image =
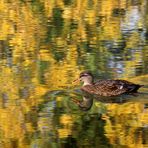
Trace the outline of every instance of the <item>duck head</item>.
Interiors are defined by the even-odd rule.
[[[80,74],[80,75],[78,79],[76,80],[75,81],[75,82],[79,81],[83,82],[83,86],[88,85],[89,85],[93,84],[93,80],[94,80],[92,73],[88,71],[86,71],[81,73]]]

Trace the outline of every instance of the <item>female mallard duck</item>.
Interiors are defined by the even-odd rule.
[[[80,75],[78,80],[79,80],[83,82],[83,87],[82,85],[81,90],[83,90],[83,91],[91,94],[95,94],[101,96],[116,96],[124,94],[132,94],[134,95],[140,87],[144,86],[143,85],[135,84],[131,82],[129,82],[125,80],[100,80],[96,82],[94,82],[94,78],[91,72],[82,72]]]

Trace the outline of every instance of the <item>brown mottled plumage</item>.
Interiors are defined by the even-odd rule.
[[[100,80],[96,82],[93,82],[93,75],[89,72],[82,72],[80,75],[80,76],[79,80],[83,82],[82,90],[91,94],[94,94],[102,96],[117,96],[123,94],[132,94],[137,93],[137,91],[142,85],[132,83],[125,80]]]

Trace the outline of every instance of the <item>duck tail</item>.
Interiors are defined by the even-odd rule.
[[[132,92],[137,93],[137,92],[139,88],[145,86],[143,85],[136,84],[135,86],[134,84],[130,92]]]

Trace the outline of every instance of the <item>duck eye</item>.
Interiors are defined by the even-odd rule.
[[[81,78],[86,76],[90,76],[88,74],[84,74],[79,77]]]

